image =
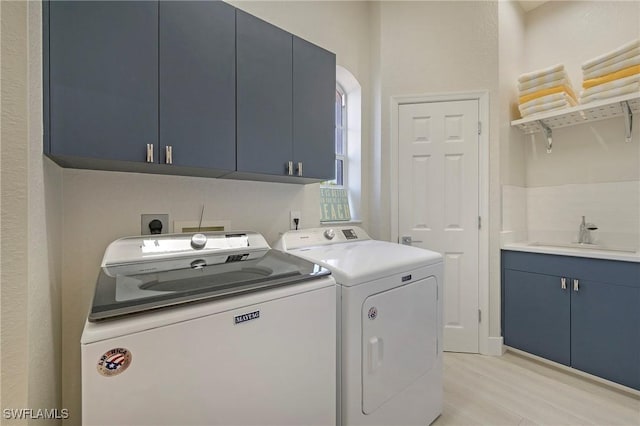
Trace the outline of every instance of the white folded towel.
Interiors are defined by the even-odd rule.
[[[544,105],[540,105],[525,109],[520,109],[521,114],[522,118],[528,117],[532,115],[540,113],[560,110],[568,108],[572,106],[567,101],[561,100],[557,101]]]
[[[640,64],[640,55],[638,55],[633,57],[596,70],[588,71],[583,71],[583,79],[586,80],[606,75],[629,67]]]
[[[563,77],[557,80],[552,81],[544,84],[538,85],[528,89],[519,91],[519,96],[521,96],[536,92],[542,90],[558,86],[565,86],[570,87],[573,89],[569,80]]]
[[[522,83],[518,83],[518,88],[521,94],[525,91],[534,88],[536,88],[541,85],[560,80],[565,79],[569,80],[565,70],[563,70],[555,72],[550,74],[546,74],[540,77],[529,80]]]
[[[581,98],[581,103],[584,104],[598,100],[610,98],[632,93],[636,93],[640,96],[640,83],[636,82],[624,86],[608,90],[602,91],[597,92],[587,96]]]
[[[610,59],[597,64],[587,68],[583,67],[583,72],[589,72],[598,70],[634,57],[640,55],[640,47],[636,47],[629,50],[622,54],[616,56]]]
[[[550,67],[535,71],[534,71],[520,75],[517,82],[521,83],[541,77],[543,77],[548,74],[552,74],[564,70],[564,64],[559,64]]]
[[[592,94],[609,90],[617,88],[623,87],[632,83],[640,82],[640,74],[636,74],[628,77],[621,78],[610,82],[595,86],[589,88],[582,91],[580,95],[581,98],[592,95]]]
[[[640,47],[640,39],[636,39],[625,44],[611,51],[592,59],[587,61],[582,65],[582,69],[585,70],[594,66],[600,63],[604,62],[635,48]]]

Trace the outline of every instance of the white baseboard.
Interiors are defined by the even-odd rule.
[[[492,356],[502,356],[506,350],[503,343],[503,337],[489,337],[487,343],[487,355]]]

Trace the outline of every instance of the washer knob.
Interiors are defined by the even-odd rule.
[[[201,233],[197,233],[192,236],[191,241],[191,246],[195,249],[200,249],[204,248],[207,242],[207,236]]]
[[[325,238],[331,240],[335,237],[335,233],[334,229],[328,228],[330,229],[325,230],[324,233]]]

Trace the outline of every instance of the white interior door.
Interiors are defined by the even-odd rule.
[[[413,245],[442,253],[444,258],[444,351],[477,353],[479,337],[478,285],[479,281],[479,107],[478,100],[462,100],[399,105],[398,137],[399,203],[399,238],[410,237]]]

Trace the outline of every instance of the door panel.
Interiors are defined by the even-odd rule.
[[[441,252],[445,262],[444,291],[444,349],[449,351],[478,352],[478,253],[479,233],[477,225],[479,206],[479,167],[478,132],[479,107],[477,100],[456,101],[399,105],[399,210],[398,214],[400,236],[411,236],[413,245]]]
[[[49,3],[50,35],[50,67],[51,155],[145,162],[147,144],[153,144],[157,152],[158,131],[158,2],[133,1],[129,2],[78,2],[54,1]]]
[[[585,280],[579,280],[578,291],[571,291],[571,361],[574,368],[638,389],[640,388],[640,312],[638,308],[640,301],[640,288],[629,287]]]
[[[562,288],[560,277],[520,271],[504,269],[504,344],[570,366],[570,321],[571,313],[570,290]]]
[[[293,41],[293,159],[296,165],[301,161],[303,165],[302,176],[311,178],[324,179],[333,179],[334,172],[335,150],[334,150],[336,70],[334,54],[299,38],[294,36]]]
[[[402,391],[432,368],[437,358],[438,334],[437,309],[437,282],[433,276],[422,280],[368,297],[364,302],[361,315],[362,327],[362,409],[365,414],[369,414]]]
[[[237,171],[279,175],[285,175],[287,161],[292,161],[292,35],[268,23],[237,9],[236,14],[237,48],[236,52],[237,76]]]
[[[165,146],[172,146],[173,165],[235,171],[235,8],[222,2],[161,1],[159,10],[160,20],[160,160],[165,163]]]

